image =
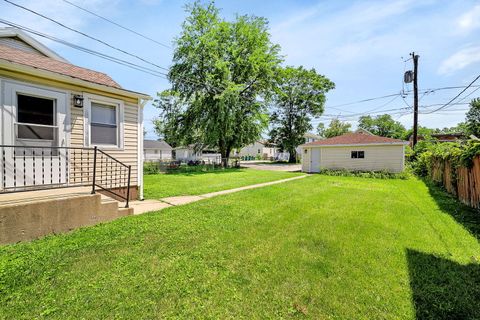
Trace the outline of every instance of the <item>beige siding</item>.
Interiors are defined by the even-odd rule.
[[[321,147],[320,160],[320,164],[311,164],[311,166],[318,166],[322,169],[339,169],[354,170],[377,171],[385,170],[393,172],[399,172],[403,171],[404,163],[404,145],[379,145],[377,146],[359,146],[337,147]],[[365,151],[365,158],[361,159],[351,159],[351,151]],[[306,158],[304,161],[304,170],[310,172],[315,171],[313,167],[308,167],[309,162]],[[313,148],[309,148],[309,157]]]
[[[138,108],[135,104],[125,103],[124,108],[124,148],[120,150],[118,149],[105,149],[104,151],[121,162],[132,166],[131,185],[138,185]],[[70,144],[73,147],[84,147],[84,125],[83,108],[75,108],[72,103],[71,108],[71,122],[72,126]]]
[[[73,95],[77,94],[81,95],[90,94],[106,97],[123,101],[124,105],[124,149],[120,150],[104,150],[110,155],[127,164],[132,166],[132,186],[138,185],[138,112],[137,99],[132,97],[125,96],[71,84],[27,74],[6,70],[0,68],[0,75],[10,80],[18,81],[32,85],[40,86],[40,88],[60,90],[67,93],[70,98],[70,106],[66,106],[70,111],[70,120],[71,126],[70,137],[68,143],[70,147],[85,147],[83,108],[77,108],[73,106]],[[87,160],[83,159],[84,166],[92,165],[93,159],[85,151],[82,156],[87,158]],[[88,168],[84,168],[83,174],[77,168],[76,175],[83,175],[84,179],[88,179]],[[73,174],[69,175],[69,180],[73,182]],[[80,156],[77,152],[76,157]],[[70,160],[73,160],[73,154]]]

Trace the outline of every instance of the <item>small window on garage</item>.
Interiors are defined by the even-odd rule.
[[[308,149],[305,149],[304,152],[306,155],[308,153]]]
[[[351,151],[351,158],[354,159],[362,159],[366,156],[365,155],[364,151]]]

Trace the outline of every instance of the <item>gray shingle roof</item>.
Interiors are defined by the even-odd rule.
[[[157,149],[168,150],[172,150],[172,147],[167,143],[163,140],[158,141],[154,140],[144,140],[144,149]]]

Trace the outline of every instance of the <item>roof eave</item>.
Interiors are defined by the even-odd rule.
[[[327,145],[323,144],[305,144],[298,146],[303,148],[308,147],[342,147],[363,146],[374,146],[378,145],[382,146],[391,145],[407,145],[409,144],[408,140],[403,142],[396,142],[376,143],[366,143],[346,144],[331,144]]]
[[[112,87],[109,86],[91,82],[70,76],[64,75],[58,73],[16,63],[4,59],[0,59],[0,69],[2,68],[7,70],[31,74],[42,77],[58,81],[77,85],[110,93],[124,96],[132,98],[147,100],[152,100],[152,97],[146,94],[141,93],[124,89]]]
[[[21,30],[14,28],[4,28],[0,30],[0,37],[4,38],[7,37],[17,37],[26,43],[46,56],[62,62],[69,63],[66,59],[61,56],[38,41]]]

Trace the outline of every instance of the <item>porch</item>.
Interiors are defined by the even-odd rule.
[[[129,207],[129,201],[136,192],[132,192],[130,184],[131,167],[124,164],[98,148],[45,147],[0,145],[0,244],[34,239],[48,234],[66,232],[77,228],[115,219],[124,216],[133,214],[133,209]]]
[[[32,240],[46,235],[67,232],[82,227],[113,220],[120,217],[133,214],[133,208],[124,208],[119,202],[99,193],[92,194],[89,187],[74,187],[69,188],[41,190],[10,193],[0,195],[0,244]]]

